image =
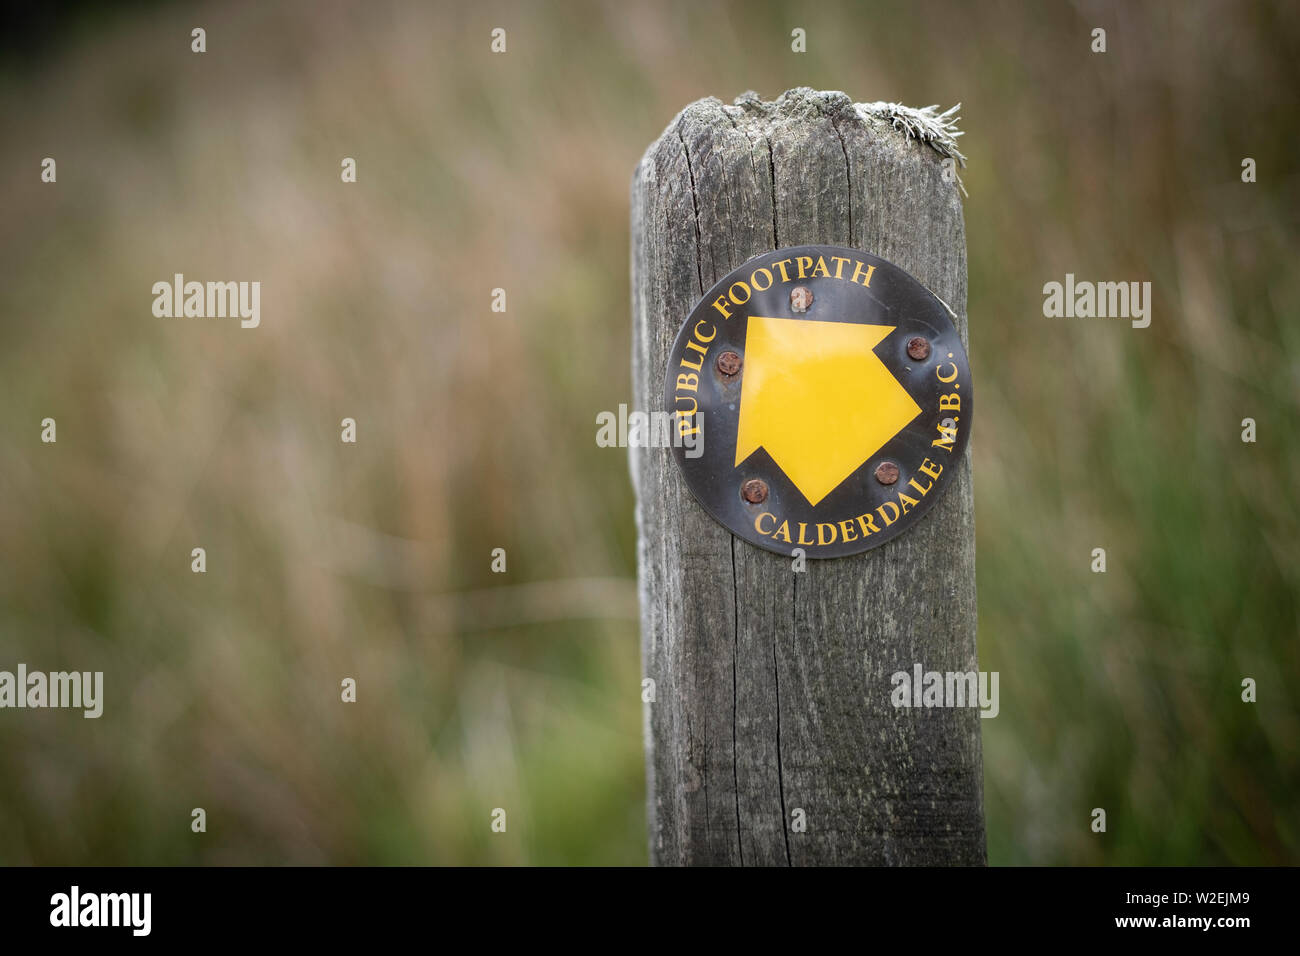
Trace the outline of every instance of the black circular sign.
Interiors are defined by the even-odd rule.
[[[673,452],[697,501],[720,523],[752,544],[788,555],[801,548],[807,557],[832,558],[868,550],[895,538],[923,516],[948,485],[967,444],[974,400],[967,358],[946,306],[910,274],[885,260],[857,250],[831,246],[801,246],[777,250],[753,258],[720,281],[698,303],[676,337],[666,372],[665,398],[672,425]]]

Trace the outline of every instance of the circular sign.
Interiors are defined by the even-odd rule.
[[[917,280],[894,264],[856,249],[800,245],[755,256],[719,282],[699,301],[677,336],[666,370],[665,398],[672,428],[673,452],[697,501],[717,520],[739,537],[764,548],[788,555],[801,548],[807,557],[832,558],[869,550],[898,536],[922,518],[950,482],[968,441],[972,411],[972,384],[967,358],[946,306]]]

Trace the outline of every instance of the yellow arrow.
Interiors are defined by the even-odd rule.
[[[751,316],[748,320],[736,455],[737,466],[762,445],[807,500],[814,506],[922,411],[873,351],[896,327]]]

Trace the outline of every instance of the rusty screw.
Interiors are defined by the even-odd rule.
[[[716,361],[716,368],[722,375],[733,376],[739,372],[741,365],[741,357],[734,351],[727,350],[720,353]]]
[[[759,504],[766,500],[768,493],[768,487],[763,480],[755,478],[747,480],[742,486],[742,496],[748,503]]]
[[[929,357],[931,350],[930,343],[924,338],[919,336],[910,339],[907,344],[907,351],[909,356],[914,360],[920,361]]]
[[[884,461],[875,469],[874,476],[882,485],[892,485],[898,480],[900,472],[898,467],[895,463],[888,461]]]
[[[812,292],[807,286],[798,286],[791,291],[790,298],[792,310],[797,313],[804,313],[810,308],[814,297]]]

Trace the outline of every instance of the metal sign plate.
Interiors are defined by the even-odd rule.
[[[946,306],[910,274],[890,262],[860,251],[831,245],[784,248],[755,257],[718,282],[696,306],[678,334],[666,370],[665,399],[673,430],[673,451],[693,495],[712,516],[740,538],[788,556],[801,548],[807,557],[832,558],[861,552],[888,542],[916,523],[945,490],[967,445],[973,406],[971,377],[965,353]]]

